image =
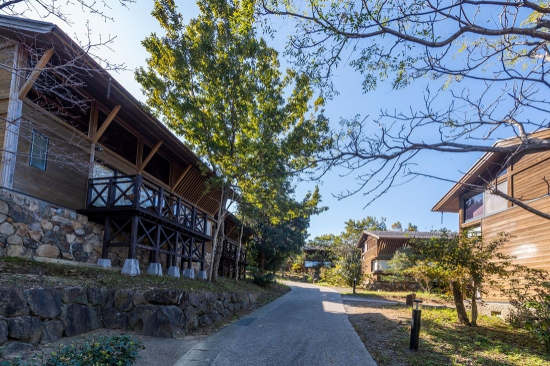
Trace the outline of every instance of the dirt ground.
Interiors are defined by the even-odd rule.
[[[370,302],[366,302],[344,301],[346,311],[352,324],[372,355],[380,365],[405,366],[410,365],[407,361],[410,334],[411,312],[410,308],[406,308],[402,305],[393,305]]]

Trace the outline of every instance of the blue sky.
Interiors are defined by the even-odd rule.
[[[353,174],[345,177],[340,176],[345,172],[337,169],[324,176],[320,187],[323,200],[322,204],[329,207],[328,211],[311,219],[310,233],[311,237],[327,233],[340,233],[348,219],[360,219],[368,215],[387,218],[388,226],[398,220],[404,225],[410,222],[417,225],[420,230],[438,229],[444,227],[454,230],[458,229],[458,218],[456,214],[445,213],[442,220],[441,214],[431,212],[431,208],[451,187],[452,183],[424,178],[417,178],[410,182],[394,188],[367,207],[363,207],[370,200],[359,193],[347,199],[339,200],[333,196],[347,189],[353,189],[357,183]],[[129,9],[114,5],[108,12],[114,17],[115,22],[105,21],[96,16],[83,14],[81,9],[72,7],[69,11],[74,22],[71,26],[63,23],[59,24],[63,30],[72,36],[77,35],[81,38],[84,33],[85,20],[89,19],[91,29],[94,36],[116,36],[114,43],[110,46],[111,50],[103,49],[99,55],[116,63],[125,63],[129,70],[144,64],[147,55],[140,42],[152,32],[161,32],[157,22],[151,17],[152,1],[141,1],[137,2],[129,5]],[[381,109],[398,110],[406,110],[422,103],[422,93],[428,80],[417,80],[414,85],[403,90],[397,91],[392,90],[390,85],[383,84],[375,91],[363,94],[360,83],[361,79],[352,69],[343,68],[336,71],[335,83],[340,94],[327,103],[325,112],[334,128],[338,128],[339,118],[350,118],[357,114],[377,116]],[[420,153],[416,160],[418,171],[457,180],[482,154],[476,153],[453,155],[430,152]],[[117,80],[138,99],[144,100],[138,84],[135,82],[132,71],[126,71],[113,75]],[[198,14],[194,1],[175,1],[186,21]],[[297,192],[299,199],[315,185],[311,183],[300,183]],[[270,44],[282,53],[285,39],[280,36]],[[289,23],[283,22],[277,28],[282,30],[291,29]],[[43,20],[57,22],[52,17]]]

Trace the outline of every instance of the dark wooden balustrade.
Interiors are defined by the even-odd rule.
[[[214,221],[209,221],[207,214],[182,198],[147,180],[139,175],[121,176],[89,179],[86,211],[112,211],[132,209],[138,210],[144,214],[170,223],[208,238],[212,237]]]

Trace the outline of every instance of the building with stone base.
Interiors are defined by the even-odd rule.
[[[202,174],[200,159],[158,120],[145,110],[135,98],[77,44],[54,24],[5,16],[0,16],[0,202],[0,255],[42,259],[65,260],[109,266],[121,266],[126,274],[151,273],[206,278],[219,202],[219,191],[206,189],[210,174]]]

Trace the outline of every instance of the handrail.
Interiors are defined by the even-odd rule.
[[[86,205],[87,209],[102,208],[138,208],[150,211],[161,217],[206,235],[212,236],[211,232],[216,222],[208,217],[207,213],[200,210],[183,198],[157,185],[138,174],[112,177],[102,177],[89,179],[87,201]],[[211,226],[207,225],[210,220]]]

